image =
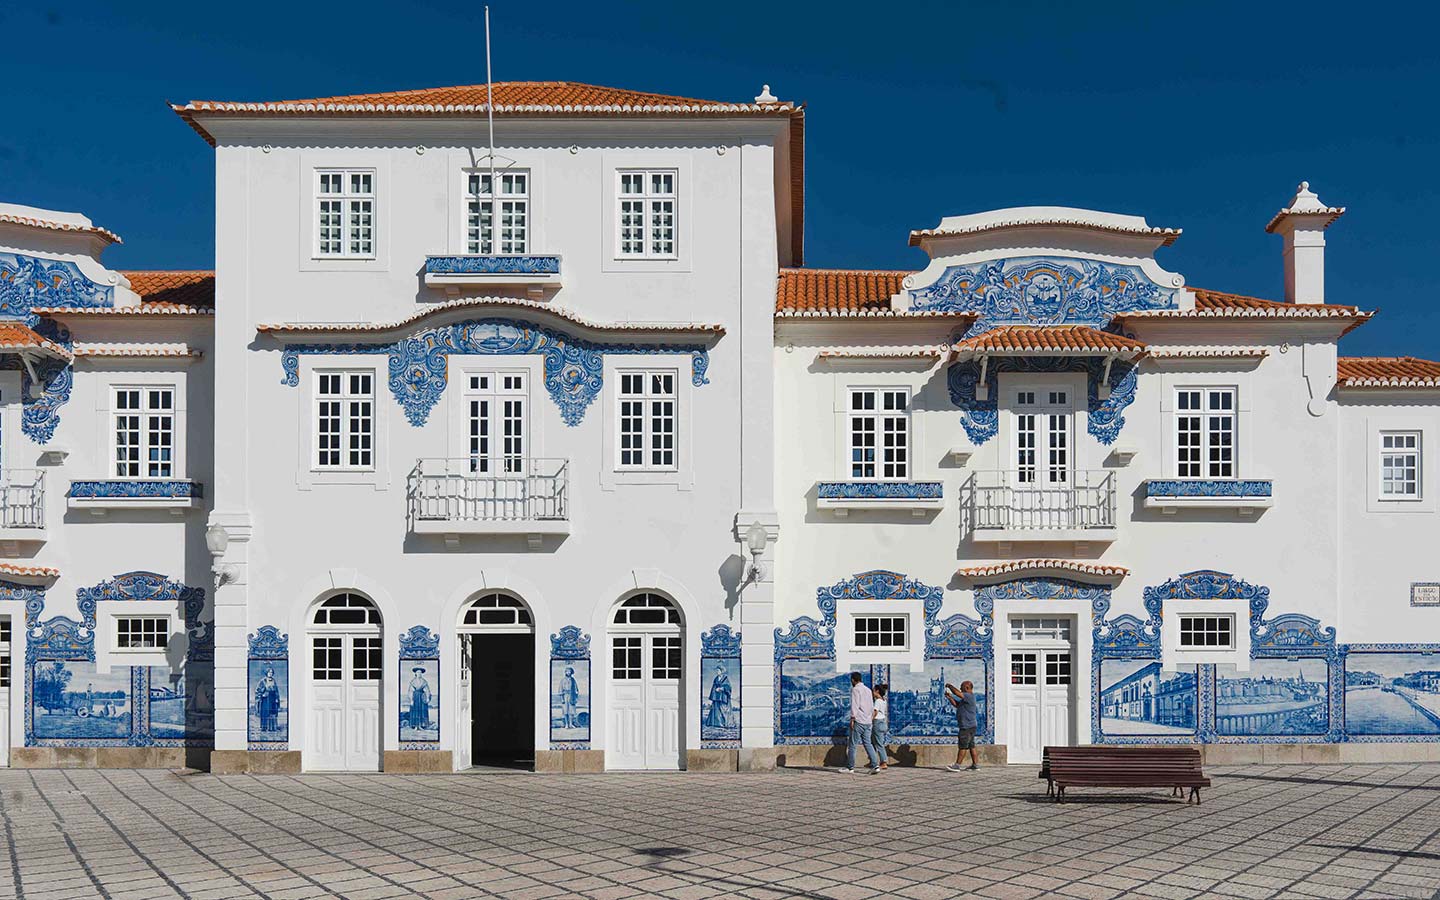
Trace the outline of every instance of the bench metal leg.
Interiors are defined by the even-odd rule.
[[[1191,789],[1190,796],[1194,801],[1197,806],[1200,805],[1200,791],[1199,787],[1192,787]]]

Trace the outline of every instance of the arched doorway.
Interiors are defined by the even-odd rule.
[[[476,765],[533,767],[535,750],[535,653],[533,616],[523,600],[505,592],[488,592],[475,596],[462,607],[457,624],[459,685],[457,710],[456,769],[464,769]]]
[[[607,769],[680,769],[683,755],[684,662],[683,623],[679,609],[668,597],[647,591],[630,596],[616,606],[609,625],[610,660],[607,729]]]
[[[303,758],[305,769],[313,771],[376,771],[380,770],[382,735],[381,703],[384,665],[381,614],[373,602],[362,594],[347,592],[329,596],[315,605],[308,627],[309,653],[308,666],[306,748]]]

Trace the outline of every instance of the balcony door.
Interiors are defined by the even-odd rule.
[[[528,482],[530,447],[528,373],[524,371],[467,371],[465,377],[466,439],[467,445],[464,469],[471,476],[463,481],[463,496],[459,498],[463,519],[514,520],[529,518],[531,486]]]
[[[1074,424],[1073,391],[1068,387],[1029,385],[1008,391],[1011,443],[1009,481],[1013,488],[1014,513],[1024,528],[1069,528],[1074,504]]]

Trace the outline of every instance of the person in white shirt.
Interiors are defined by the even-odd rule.
[[[849,735],[846,772],[853,772],[855,768],[857,746],[863,746],[871,766],[871,775],[880,772],[880,760],[876,756],[871,737],[874,715],[873,695],[871,689],[862,682],[862,676],[857,672],[852,672]]]
[[[883,770],[888,768],[886,743],[888,738],[888,684],[877,684],[873,690],[873,700],[874,714],[872,728],[872,744],[880,761],[879,768]]]

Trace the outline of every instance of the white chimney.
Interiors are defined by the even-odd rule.
[[[1284,241],[1283,257],[1286,301],[1301,304],[1325,304],[1324,267],[1325,229],[1345,212],[1345,208],[1326,207],[1310,189],[1308,182],[1302,182],[1288,206],[1277,213],[1265,228],[1267,232],[1280,234]]]

